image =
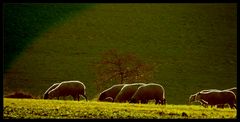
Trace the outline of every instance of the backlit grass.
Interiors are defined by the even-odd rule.
[[[146,104],[140,104],[118,103],[103,102],[93,101],[83,101],[85,100],[77,101],[51,100],[33,99],[14,99],[4,98],[3,118],[7,119],[11,118],[17,118],[15,119],[24,118],[29,118],[33,119],[38,118],[52,118],[57,119],[61,118],[74,119],[131,119],[135,118],[142,119],[173,119],[177,118],[184,119],[194,119],[205,118],[203,119],[215,118],[219,119],[226,118],[236,119],[236,109],[224,108],[226,109],[210,108],[212,107],[207,108],[197,105],[156,105],[152,103]]]

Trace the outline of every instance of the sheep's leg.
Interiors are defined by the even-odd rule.
[[[79,95],[75,95],[75,100],[78,100],[79,102]]]
[[[216,108],[224,108],[224,104],[220,104],[216,106],[218,107]]]
[[[231,108],[232,110],[234,106],[231,104],[229,104]]]
[[[166,99],[164,98],[162,102],[162,105],[165,105],[166,103]]]
[[[72,96],[74,101],[76,100],[76,96],[74,95],[70,95]]]
[[[163,99],[161,100],[159,100],[159,104],[163,105],[165,102],[165,100]]]
[[[141,100],[142,105],[143,104],[146,104],[147,102],[147,100]]]
[[[161,103],[162,104],[160,100],[159,99],[155,99],[155,104],[160,104]]]
[[[86,100],[87,102],[87,96],[86,95],[82,95]],[[114,100],[113,99],[113,101],[114,101]]]
[[[237,109],[236,105],[233,103],[227,103],[230,105],[231,109],[236,108]]]
[[[235,108],[236,110],[237,108],[235,104],[234,103],[233,105]]]
[[[208,105],[201,102],[200,102],[203,107],[207,108],[208,106]]]
[[[115,100],[114,96],[112,102],[116,101]]]
[[[80,99],[80,95],[77,95],[78,102]]]
[[[198,102],[202,103],[200,104],[206,108],[208,107],[208,102],[202,99]]]

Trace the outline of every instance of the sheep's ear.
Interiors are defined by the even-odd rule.
[[[199,92],[195,94],[197,95],[195,96],[197,96],[202,93]]]

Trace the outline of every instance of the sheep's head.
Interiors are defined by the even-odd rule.
[[[105,92],[101,93],[100,93],[98,101],[99,100],[100,101],[104,101],[104,100],[106,97]]]
[[[198,92],[195,97],[195,101],[197,101],[201,100],[201,97],[202,93],[200,92]]]
[[[46,99],[50,98],[48,97],[48,93],[47,93],[45,94],[44,94],[43,98]]]
[[[47,96],[48,96],[48,99],[52,99],[57,96],[54,96],[54,93],[51,91],[50,91]]]
[[[195,101],[196,97],[196,94],[192,95],[190,95],[189,99],[188,104],[190,104]]]
[[[129,102],[130,103],[137,103],[138,102],[135,98],[131,98]]]

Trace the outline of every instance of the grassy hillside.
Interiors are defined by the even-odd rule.
[[[208,119],[212,118],[219,119],[236,119],[236,109],[224,108],[225,109],[211,108],[212,107],[204,108],[203,106],[191,105],[156,105],[152,103],[146,104],[140,104],[118,103],[101,102],[91,101],[74,101],[52,100],[26,99],[12,99],[4,98],[3,115],[3,119],[40,119],[44,118],[59,119]]]
[[[4,33],[4,70],[6,70],[10,68],[12,63],[14,63],[14,59],[18,57],[25,48],[29,45],[30,45],[34,38],[44,31],[50,26],[57,25],[57,24],[62,22],[68,17],[74,15],[74,13],[87,8],[90,7],[90,4],[82,4],[78,5],[70,4],[46,4],[42,3],[38,4],[26,4],[22,3],[22,4],[7,3],[3,5],[3,9]]]
[[[166,91],[166,96],[168,104],[186,104],[189,95],[203,89],[224,89],[236,86],[237,42],[237,27],[236,4],[99,4],[86,10],[78,13],[55,26],[51,26],[34,39],[32,44],[28,47],[4,75],[4,89],[5,93],[14,90],[21,89],[29,92],[35,95],[42,95],[47,88],[56,81],[69,80],[79,80],[85,83],[87,90],[87,95],[90,99],[94,98],[100,93],[96,91],[96,87],[93,82],[95,79],[94,73],[91,68],[90,64],[100,59],[100,54],[104,51],[110,49],[115,48],[123,52],[133,52],[144,61],[158,65],[157,71],[154,76],[155,82],[163,85]],[[109,87],[111,83],[109,83],[104,87]]]

